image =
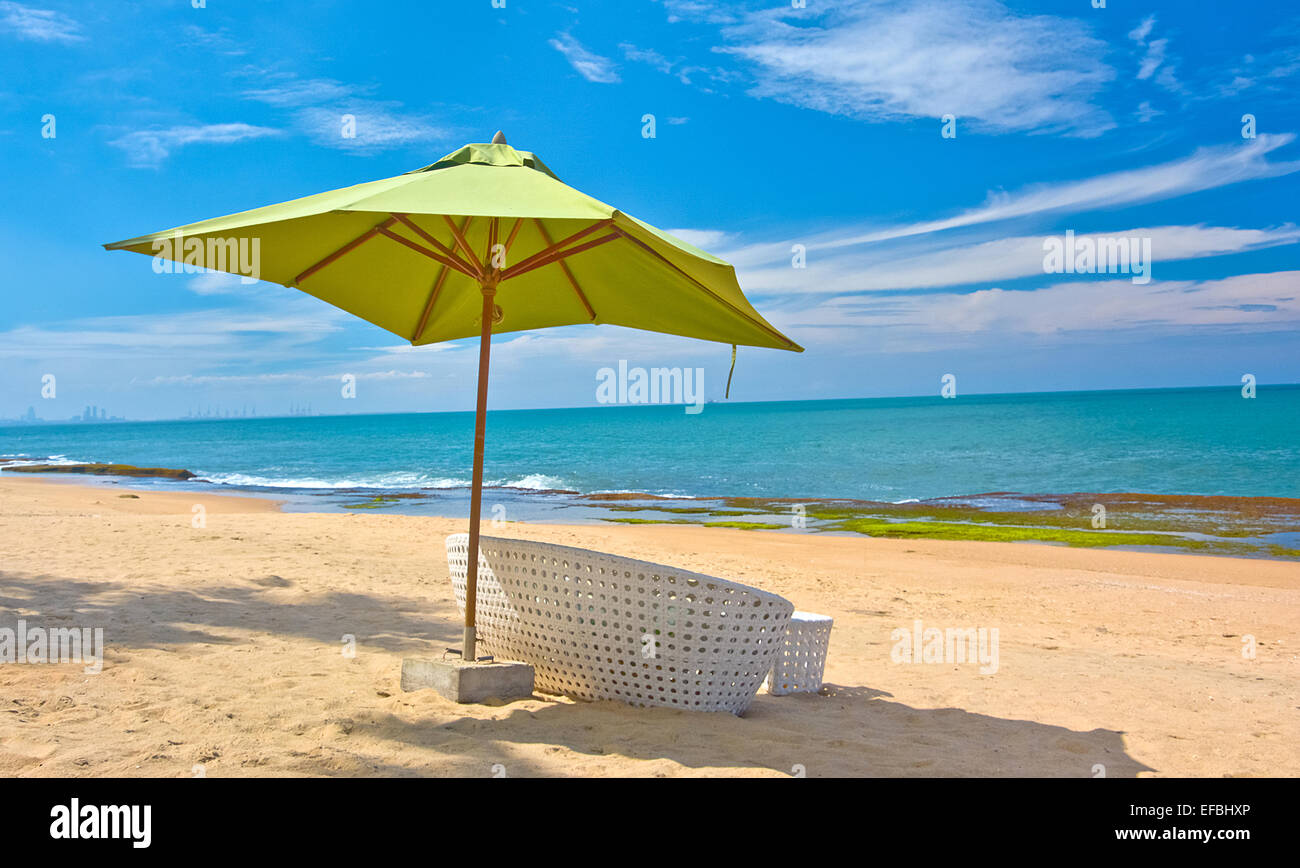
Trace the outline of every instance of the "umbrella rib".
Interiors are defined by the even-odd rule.
[[[523,222],[523,218],[521,217],[516,219],[515,223],[510,232],[505,244],[505,252],[508,253]]]
[[[502,281],[565,259],[577,254],[622,237],[623,233],[616,229],[609,234],[577,246],[565,249],[554,249],[561,247],[563,243],[533,256],[502,273]]]
[[[561,250],[571,243],[613,223],[612,218],[607,218],[596,222],[557,243],[550,245],[506,270],[501,279],[505,279],[532,269],[537,261],[550,256]],[[576,248],[568,253],[580,252]]]
[[[415,332],[410,343],[415,344],[423,335],[433,308],[443,284],[451,269],[444,265],[440,269],[424,308]]]
[[[490,219],[487,243],[487,248],[484,260],[490,267],[492,272],[499,270],[492,266],[494,252],[497,245],[499,226],[499,218],[495,217]]]
[[[323,258],[297,275],[289,285],[296,286],[299,282],[323,268],[371,238],[385,230],[397,219],[391,216],[386,220],[373,227],[347,244]]]
[[[593,322],[596,318],[596,314],[593,308],[569,267],[568,263],[561,259],[558,263],[567,279]],[[548,246],[552,246],[552,239],[540,219],[533,218],[533,222],[544,240]]]
[[[478,279],[478,275],[468,269],[461,263],[446,258],[432,250],[423,247],[413,241],[395,233],[386,228],[379,228],[377,232],[387,237],[446,266],[461,272],[472,278]]]
[[[464,229],[467,228],[472,218],[467,217],[464,227],[458,227],[449,215],[442,215],[452,232],[457,244],[473,266],[477,270],[477,274],[472,276],[481,281],[485,275],[482,263],[476,257],[464,234]]]
[[[411,230],[423,240],[431,245],[449,259],[458,263],[462,266],[459,270],[474,277],[473,268],[469,264],[464,262],[453,250],[440,242],[430,234],[414,223],[406,213],[393,213],[393,217]]]
[[[773,328],[755,320],[742,310],[718,295],[697,279],[655,250],[646,243],[628,234],[622,233],[624,237],[684,277],[699,289],[719,303],[753,325],[757,326],[784,343],[793,346],[798,346]]]
[[[444,283],[451,270],[446,265],[442,265],[436,278],[418,323],[416,331],[411,339],[411,344],[415,344],[422,338],[434,306]],[[472,218],[466,217],[461,227],[462,232]]]

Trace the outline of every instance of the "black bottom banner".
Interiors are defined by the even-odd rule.
[[[677,835],[719,835],[717,844],[732,852],[857,839],[869,847],[902,845],[955,853],[972,846],[1041,851],[1045,839],[1074,852],[1140,850],[1181,856],[1196,848],[1222,856],[1262,843],[1283,847],[1294,839],[1293,807],[1300,789],[1295,780],[975,780],[811,779],[799,781],[681,780],[547,780],[521,779],[347,779],[0,779],[5,806],[0,825],[6,852],[138,855],[250,853],[288,849],[303,856],[372,851],[381,858],[392,850],[433,847],[434,855],[464,852],[482,858],[504,856],[503,844],[530,847],[570,839],[586,848],[604,843],[656,852]]]

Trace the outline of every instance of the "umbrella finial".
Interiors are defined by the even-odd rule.
[[[498,129],[492,140],[492,144],[507,144],[507,142],[504,133]]]

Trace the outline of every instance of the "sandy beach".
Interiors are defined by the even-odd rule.
[[[835,619],[823,695],[771,696],[762,690],[744,718],[543,697],[506,706],[457,706],[429,690],[404,694],[397,685],[403,656],[437,654],[460,638],[442,542],[463,523],[444,519],[375,514],[284,514],[270,500],[0,477],[0,625],[103,627],[106,647],[102,672],[88,675],[80,664],[0,664],[0,776],[789,776],[1038,776],[1235,776],[1300,775],[1300,563],[989,542],[902,540],[669,525],[619,526],[510,525],[484,533],[556,542],[671,564],[759,586]],[[999,629],[997,673],[982,675],[976,665],[894,663],[892,631],[924,625]],[[344,635],[356,636],[356,656],[344,656]],[[194,504],[204,506],[204,527],[193,527]]]

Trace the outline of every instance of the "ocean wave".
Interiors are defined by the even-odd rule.
[[[194,480],[235,487],[332,490],[337,489],[373,489],[414,490],[426,488],[460,488],[470,485],[469,479],[445,478],[407,472],[395,472],[373,476],[360,476],[347,478],[293,477],[266,476],[241,473],[200,473]]]
[[[6,466],[21,466],[44,465],[64,466],[89,463],[78,459],[70,459],[65,455],[60,454],[42,457],[29,455],[25,453],[18,453],[7,455],[0,455],[0,460],[6,461]]]
[[[494,481],[486,484],[490,487],[498,487],[531,490],[554,490],[566,488],[562,479],[541,474],[530,474],[515,480],[505,481]],[[468,481],[464,485],[469,485]]]
[[[595,495],[607,495],[611,494],[626,495],[643,495],[666,499],[682,499],[686,500],[703,499],[710,499],[700,495],[673,493],[669,493],[661,491],[649,491],[641,489],[602,489],[587,493]]]
[[[194,480],[220,485],[245,488],[331,490],[360,489],[408,491],[427,489],[463,489],[471,486],[471,480],[467,478],[433,476],[415,472],[393,472],[381,474],[339,478],[326,478],[311,476],[271,476],[242,473],[200,473]],[[485,481],[485,487],[544,491],[564,488],[563,480],[541,474],[530,474],[518,478]]]

